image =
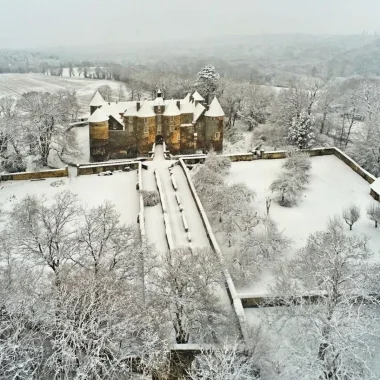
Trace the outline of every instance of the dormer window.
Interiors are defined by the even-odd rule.
[[[220,140],[220,132],[215,132],[214,139],[216,140]]]

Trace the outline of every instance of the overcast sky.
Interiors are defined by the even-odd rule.
[[[90,45],[138,41],[198,38],[232,34],[291,33],[334,34],[358,34],[364,31],[372,33],[380,30],[380,0],[0,0],[0,48],[25,48]]]

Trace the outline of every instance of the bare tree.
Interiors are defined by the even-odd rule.
[[[261,219],[254,228],[249,229],[243,233],[235,249],[229,258],[228,262],[231,275],[238,283],[243,284],[258,278],[264,268],[268,269],[276,262],[283,258],[290,247],[290,241],[278,228],[274,221],[269,219]]]
[[[267,196],[266,199],[266,210],[268,216],[269,214],[269,213],[271,205],[272,200],[270,196]]]
[[[27,134],[26,139],[38,156],[43,166],[47,166],[50,153],[55,151],[61,158],[65,154],[75,153],[78,148],[75,140],[69,138],[68,130],[77,104],[73,98],[75,98],[75,93],[63,92],[56,94],[34,92],[30,92],[22,95],[18,103],[24,119]]]
[[[232,346],[226,344],[221,347],[217,347],[211,350],[202,352],[202,353],[196,356],[193,362],[186,378],[193,380],[203,379],[224,380],[254,380],[260,378],[260,373],[255,358],[249,350],[236,344]]]
[[[110,102],[112,101],[112,97],[113,93],[112,88],[108,85],[102,85],[97,88],[97,90],[101,95],[106,102]]]
[[[176,342],[180,344],[188,342],[191,336],[201,342],[212,339],[217,333],[219,328],[227,322],[227,312],[220,302],[216,293],[221,281],[221,269],[214,253],[208,249],[191,249],[183,247],[172,250],[165,255],[158,271],[151,278],[154,291],[152,301],[155,305],[168,314],[174,329]]]
[[[305,184],[305,177],[300,175],[302,173],[298,173],[299,175],[295,173],[284,172],[275,180],[274,180],[270,186],[270,190],[277,195],[280,199],[280,204],[285,205],[289,204],[290,205],[296,202],[300,196]]]
[[[47,266],[52,270],[55,276],[55,284],[59,285],[61,281],[61,269],[75,250],[74,232],[71,225],[78,216],[78,207],[76,198],[70,191],[63,191],[55,196],[52,204],[49,204],[43,196],[38,196],[34,195],[28,196],[15,205],[10,214],[10,227],[12,232],[10,236],[12,243],[17,249],[18,253],[39,265]]]
[[[374,202],[369,205],[367,209],[367,214],[370,219],[371,220],[375,222],[375,228],[379,227],[378,226],[378,222],[380,221],[380,203],[376,202],[376,203]]]
[[[353,226],[360,218],[360,209],[358,206],[354,205],[350,205],[349,207],[344,209],[342,213],[342,216],[346,223],[350,228],[351,231]]]
[[[297,256],[285,264],[277,275],[275,285],[270,292],[277,297],[278,305],[284,305],[271,314],[277,322],[271,326],[277,326],[279,334],[290,343],[283,349],[287,352],[282,354],[285,368],[281,378],[314,379],[372,379],[373,375],[368,362],[375,350],[375,343],[378,339],[379,318],[377,310],[378,300],[372,295],[377,284],[376,269],[368,263],[371,255],[367,247],[367,239],[353,235],[347,236],[340,227],[321,232],[310,235],[306,247],[300,250]]]

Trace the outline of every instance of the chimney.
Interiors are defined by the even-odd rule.
[[[159,88],[157,91],[157,98],[162,98],[162,92]]]
[[[180,110],[180,100],[177,100],[176,104],[177,103],[178,110],[179,108]]]
[[[139,111],[140,107],[140,101],[137,101],[136,103],[136,107],[137,113]]]

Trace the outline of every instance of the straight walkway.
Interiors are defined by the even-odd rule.
[[[163,194],[166,202],[169,221],[173,239],[174,247],[178,248],[183,246],[188,247],[189,243],[182,219],[182,215],[175,196],[176,192],[173,187],[170,174],[168,168],[176,161],[164,160],[162,145],[157,145],[155,149],[155,156],[153,161],[147,162],[148,170],[143,170],[143,189],[150,190],[156,189],[156,184],[154,181],[154,170],[157,170],[162,184]],[[177,193],[179,194],[181,202],[187,220],[192,241],[192,246],[197,247],[209,247],[208,239],[195,203],[193,199],[185,176],[180,166],[173,167],[173,174],[177,183],[178,187]],[[146,234],[148,241],[156,246],[158,250],[162,251],[168,248],[166,240],[162,209],[160,205],[146,208],[145,212]]]

